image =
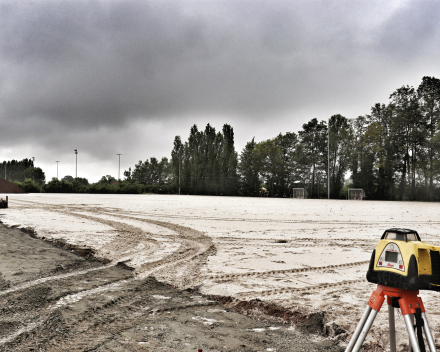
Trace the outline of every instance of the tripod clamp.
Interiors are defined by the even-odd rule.
[[[419,291],[414,291],[378,285],[376,289],[371,295],[366,309],[363,314],[359,323],[345,351],[346,352],[358,352],[360,349],[372,325],[377,314],[382,306],[386,295],[388,307],[390,338],[390,352],[396,352],[394,308],[400,308],[402,314],[404,318],[407,330],[409,336],[410,346],[414,352],[426,352],[423,337],[422,328],[423,328],[430,352],[436,352],[435,344],[426,318],[424,305],[421,298],[418,297]],[[417,336],[416,338],[415,329],[417,330]],[[414,326],[414,316],[416,323]]]

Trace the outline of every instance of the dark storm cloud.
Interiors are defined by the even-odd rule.
[[[440,28],[439,24],[440,12],[439,2],[431,1],[414,1],[398,10],[394,14],[381,29],[381,34],[378,41],[379,49],[393,57],[396,63],[403,64],[418,58],[424,58],[433,55],[437,61],[440,57],[440,51],[438,47],[440,36]]]
[[[43,1],[3,5],[2,57],[7,60],[10,71],[6,76],[11,94],[6,94],[4,104],[6,109],[23,118],[41,115],[78,126],[120,123],[126,118],[139,115],[151,117],[185,113],[189,111],[220,112],[236,111],[248,115],[279,109],[283,110],[291,106],[297,94],[304,95],[322,76],[323,63],[329,61],[351,61],[357,45],[351,34],[356,28],[354,23],[345,22],[345,7],[316,2],[313,7],[306,3],[238,1],[234,2],[91,2],[87,1],[51,2]]]
[[[403,84],[417,84],[424,75],[432,75],[440,54],[439,5],[438,1],[259,1],[255,0],[163,1],[13,1],[0,0],[0,103],[1,143],[40,143],[41,147],[51,148],[80,139],[99,156],[112,142],[104,141],[109,134],[115,138],[117,129],[127,131],[139,122],[167,125],[170,150],[174,134],[186,135],[187,131],[173,130],[173,126],[190,126],[196,117],[204,116],[227,120],[240,119],[240,126],[253,126],[257,123],[271,125],[275,118],[281,124],[288,119],[297,118],[298,126],[319,114],[326,118],[332,114],[346,111],[366,114],[379,97],[383,102],[393,90]],[[244,138],[251,139],[253,135],[250,130]],[[273,132],[292,130],[288,127]]]

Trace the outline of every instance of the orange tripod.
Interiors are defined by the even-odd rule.
[[[400,289],[379,285],[373,292],[369,300],[368,305],[345,351],[346,352],[358,352],[360,349],[375,319],[387,295],[388,312],[389,318],[390,352],[396,352],[395,324],[394,309],[399,307],[404,318],[409,337],[410,349],[415,352],[426,352],[423,337],[422,326],[429,348],[430,352],[436,352],[436,347],[425,314],[425,309],[421,298],[418,297],[419,291],[413,291]],[[416,323],[414,326],[414,317]]]

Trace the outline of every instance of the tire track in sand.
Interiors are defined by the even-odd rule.
[[[147,216],[157,218],[177,219],[186,220],[193,220],[237,222],[251,222],[274,223],[301,224],[333,225],[337,224],[346,225],[363,226],[363,227],[372,225],[370,221],[358,221],[318,220],[297,220],[275,219],[253,218],[241,218],[237,217],[231,218],[224,218],[208,216],[185,215],[148,213],[137,213],[141,216]],[[426,221],[408,220],[398,220],[399,224],[403,223],[414,224],[440,224],[440,221],[430,220]],[[395,224],[397,220],[380,220],[379,224]],[[120,211],[121,215],[126,212]],[[377,222],[373,224],[376,226]],[[134,212],[129,214],[135,214]]]
[[[265,277],[279,274],[294,273],[317,272],[333,269],[344,269],[352,267],[364,265],[369,263],[369,259],[368,261],[353,262],[344,264],[315,267],[300,268],[288,269],[274,270],[262,272],[249,272],[232,274],[212,275],[203,277],[206,279],[210,279],[216,281],[228,281],[232,279],[243,277]]]
[[[125,261],[137,254],[147,255],[151,255],[158,250],[161,242],[153,238],[159,236],[152,233],[144,231],[140,228],[123,222],[103,218],[95,215],[100,215],[148,223],[168,229],[177,234],[165,237],[179,243],[178,249],[166,255],[162,258],[145,263],[136,269],[136,273],[145,276],[166,268],[177,267],[184,262],[191,262],[191,274],[186,277],[186,285],[196,284],[199,280],[200,273],[200,269],[210,250],[214,249],[212,239],[201,232],[191,228],[162,221],[123,215],[118,209],[110,210],[107,208],[95,207],[89,208],[76,205],[63,205],[59,206],[42,204],[34,201],[28,201],[18,200],[23,204],[32,204],[34,209],[37,207],[43,210],[96,222],[106,225],[114,229],[118,232],[119,236],[114,239],[99,249],[100,255],[105,257],[105,252],[114,252],[113,258],[105,258],[113,260],[111,262]],[[146,244],[147,249],[136,249],[140,243]],[[118,256],[118,252],[123,254]]]
[[[192,268],[191,273],[193,276],[192,281],[196,284],[200,279],[200,269],[208,255],[208,252],[214,249],[212,238],[197,230],[168,222],[161,221],[124,215],[106,210],[95,211],[93,212],[121,219],[143,222],[166,228],[178,234],[166,237],[172,238],[181,244],[178,250],[159,260],[143,264],[138,270],[140,273],[156,271],[168,266],[175,266],[184,261],[190,260]],[[186,280],[191,279],[188,274]]]
[[[177,251],[159,260],[143,264],[139,269],[140,272],[152,272],[161,268],[169,264],[176,264],[184,260],[197,256],[197,253],[202,254],[206,253],[212,245],[212,239],[200,232],[190,228],[170,223],[121,214],[115,210],[111,210],[104,208],[85,209],[80,207],[69,207],[65,210],[53,209],[53,211],[60,212],[66,215],[74,216],[104,224],[116,229],[120,233],[124,234],[128,233],[139,240],[144,239],[146,235],[152,236],[152,234],[144,232],[141,229],[128,224],[93,216],[82,214],[93,210],[93,214],[149,223],[169,229],[177,233],[177,236],[167,236],[181,241],[181,245]],[[233,274],[213,275],[207,275],[200,278],[203,280],[212,280],[217,282],[228,281],[235,279],[247,277],[266,277],[279,274],[313,272],[320,272],[320,271],[358,266],[367,264],[370,261],[364,261],[318,267],[277,270],[273,270],[265,272],[250,272]],[[300,288],[282,288],[270,290],[241,292],[237,294],[241,297],[264,296],[275,295],[290,292],[299,292],[324,289],[330,287],[335,287],[349,283],[358,282],[358,280],[354,280],[315,285]],[[122,245],[127,240],[123,234],[122,239],[117,239],[106,245],[112,247]],[[295,244],[299,247],[320,246],[322,243],[312,244]],[[332,239],[325,242],[342,241],[348,241],[348,239]],[[305,241],[318,241],[314,238],[306,238]],[[204,244],[204,251],[200,251],[200,244]],[[352,244],[343,246],[352,246]]]
[[[84,209],[69,210],[65,209],[43,207],[39,204],[42,209],[107,225],[116,230],[119,236],[102,247],[100,251],[113,250],[122,251],[122,257],[114,257],[111,266],[124,257],[136,255],[139,243],[148,244],[148,249],[142,248],[143,255],[156,251],[160,246],[160,242],[153,238],[155,235],[139,228],[125,223],[76,212],[74,210],[84,212]],[[188,259],[202,258],[212,248],[212,242],[210,238],[202,233],[193,229],[177,225],[154,220],[132,218],[132,220],[145,222],[167,228],[177,234],[169,237],[180,243],[179,249],[161,259],[141,265],[138,271],[149,274],[167,266],[176,266]],[[137,278],[119,280],[110,284],[100,285],[92,289],[81,291],[63,297],[46,309],[49,312],[58,309],[66,305],[120,286]],[[53,281],[84,274],[109,267],[108,265],[97,268],[93,268],[70,273],[56,275],[26,282],[20,285],[1,292],[0,295],[6,295],[13,292]],[[11,334],[0,339],[0,345],[9,342],[24,334],[31,332],[45,322],[44,318],[26,325],[20,328]],[[103,211],[93,213],[96,214],[116,216]]]
[[[86,269],[63,274],[56,275],[52,276],[44,277],[34,280],[25,282],[21,284],[7,289],[0,292],[0,296],[2,296],[21,290],[27,289],[31,287],[46,283],[50,281],[63,279],[86,274],[95,271],[103,270],[115,265],[117,263],[113,263],[109,265],[100,266],[100,267]]]
[[[264,297],[283,294],[292,294],[308,292],[312,293],[314,291],[322,291],[326,289],[339,287],[349,285],[357,284],[362,282],[365,283],[365,279],[348,280],[334,283],[326,283],[304,287],[298,288],[283,288],[270,290],[241,292],[236,294],[239,299],[248,300],[253,298]]]

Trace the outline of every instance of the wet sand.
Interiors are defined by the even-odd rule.
[[[355,327],[375,286],[367,283],[365,277],[371,253],[384,230],[393,227],[415,228],[426,242],[440,245],[440,207],[438,203],[305,200],[255,198],[140,195],[42,195],[18,195],[10,199],[10,209],[0,212],[0,219],[7,224],[33,228],[39,237],[54,240],[62,240],[85,249],[91,249],[96,257],[111,264],[122,262],[135,269],[133,275],[140,280],[153,276],[160,282],[169,284],[183,290],[196,288],[201,294],[228,297],[241,302],[261,302],[265,305],[272,304],[303,317],[320,317],[320,334],[324,334],[332,341],[344,346]],[[380,350],[388,345],[386,314],[381,310],[365,345]],[[439,294],[434,292],[423,292],[422,296],[428,311],[428,318],[438,344],[440,340]],[[403,350],[408,342],[402,318],[397,318],[399,349]]]
[[[55,245],[33,237],[33,233],[0,224],[1,251],[0,249],[0,351],[184,351],[277,351],[336,351],[342,350],[331,340],[311,338],[306,329],[319,329],[319,321],[301,319],[298,330],[287,324],[289,316],[277,319],[272,315],[265,316],[264,309],[259,309],[258,304],[238,307],[244,315],[237,312],[236,302],[205,296],[196,290],[179,290],[152,277],[137,279],[130,268],[122,264],[103,263],[91,257],[89,253],[59,243]],[[247,316],[252,311],[260,311],[259,320]]]

